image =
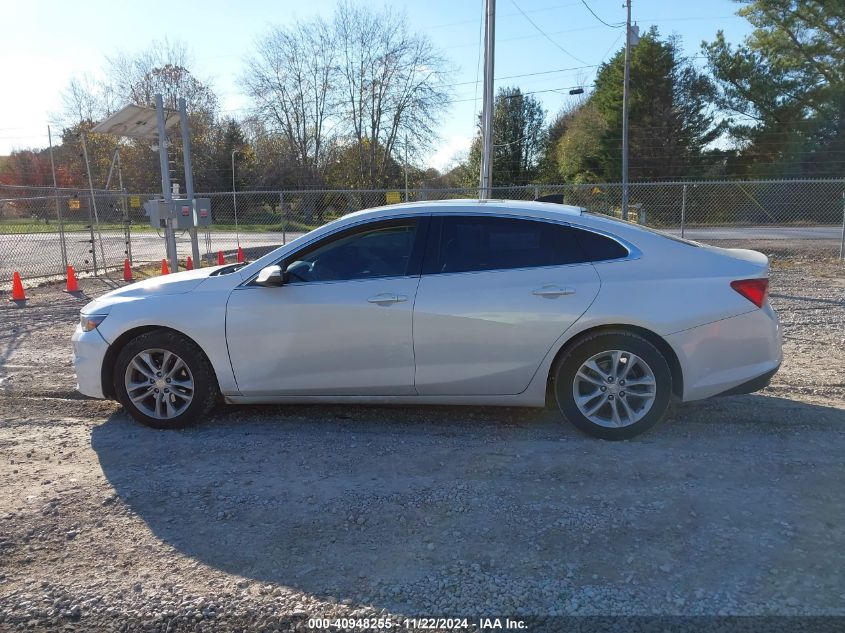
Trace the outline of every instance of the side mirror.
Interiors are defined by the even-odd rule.
[[[271,265],[262,269],[255,280],[255,284],[266,287],[276,287],[284,285],[284,276],[281,267],[277,265]]]

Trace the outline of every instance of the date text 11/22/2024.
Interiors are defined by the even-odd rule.
[[[308,623],[308,628],[318,630],[353,630],[358,629],[363,631],[388,630],[400,627],[405,629],[418,630],[526,630],[527,626],[524,620],[517,619],[496,617],[464,618],[427,617],[407,618],[394,620],[388,617],[381,618],[309,618]]]

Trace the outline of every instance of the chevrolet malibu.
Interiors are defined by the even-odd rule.
[[[151,279],[110,292],[85,306],[72,341],[79,391],[88,396],[117,399],[138,422],[158,428],[178,428],[201,420],[220,399],[228,403],[383,403],[543,407],[553,401],[561,416],[586,433],[605,439],[628,439],[650,428],[663,417],[671,401],[693,401],[720,395],[752,392],[765,386],[782,361],[778,319],[768,301],[768,259],[756,251],[710,247],[569,206],[539,202],[456,200],[395,205],[350,214],[311,232],[249,264],[200,269]]]

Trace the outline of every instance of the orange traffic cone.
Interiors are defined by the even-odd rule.
[[[66,287],[65,292],[70,293],[75,293],[80,292],[77,281],[74,269],[72,265],[68,265],[67,270],[67,276]]]
[[[133,282],[132,270],[128,258],[125,258],[123,268],[123,280],[126,282]]]
[[[192,257],[191,256],[187,256],[186,263],[186,270],[191,270],[194,268],[193,263]]]
[[[170,273],[168,264],[166,259],[162,259],[161,275],[166,275]]]
[[[27,299],[23,288],[22,283],[19,272],[13,272],[13,278],[12,291],[10,299],[12,301],[26,301]]]
[[[222,265],[225,264],[225,260],[221,249],[218,252],[218,265]]]
[[[237,263],[241,263],[245,262],[243,249],[239,246],[238,245],[237,252]]]

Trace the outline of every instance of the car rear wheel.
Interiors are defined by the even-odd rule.
[[[180,428],[199,422],[213,408],[217,394],[216,380],[210,363],[200,348],[187,338],[175,332],[164,330],[157,330],[142,334],[132,340],[121,350],[116,361],[113,381],[117,398],[136,420],[148,426],[165,429]]]
[[[554,387],[557,404],[562,414],[580,430],[592,436],[610,440],[629,439],[651,428],[663,418],[670,402],[672,390],[672,375],[666,359],[652,343],[635,333],[623,331],[606,331],[587,336],[575,343],[559,360],[556,368]]]

